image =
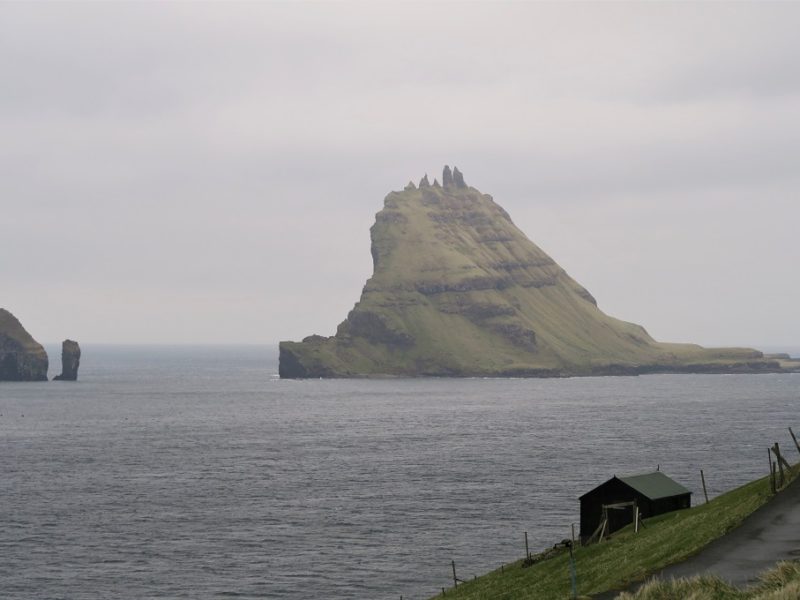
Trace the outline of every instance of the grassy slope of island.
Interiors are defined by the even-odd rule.
[[[771,498],[769,477],[765,477],[724,494],[705,504],[688,509],[654,517],[645,521],[645,528],[636,533],[629,527],[617,533],[609,541],[575,549],[577,570],[578,596],[586,596],[614,589],[621,589],[649,574],[694,555],[710,542],[735,528],[745,518]],[[444,597],[461,600],[557,600],[570,598],[569,555],[565,552],[524,569],[520,561],[448,590]],[[676,596],[650,595],[641,598],[668,598]],[[730,596],[737,599],[752,596]]]

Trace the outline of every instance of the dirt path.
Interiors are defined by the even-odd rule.
[[[760,573],[774,566],[776,562],[783,560],[800,559],[800,477],[773,499],[746,518],[738,528],[712,542],[696,555],[680,563],[668,567],[653,576],[667,579],[708,574],[712,574],[741,587],[754,582]],[[608,600],[616,597],[619,591],[593,596],[597,600]],[[628,592],[636,589],[642,584],[636,584]]]

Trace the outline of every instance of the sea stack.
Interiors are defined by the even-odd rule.
[[[48,356],[42,345],[37,342],[24,328],[16,317],[7,310],[0,308],[0,381],[47,381],[48,361]]]
[[[62,373],[53,378],[54,380],[69,381],[77,381],[81,352],[79,344],[75,341],[67,339],[62,344]]]
[[[281,342],[279,375],[286,378],[392,376],[510,376],[543,377],[584,375],[615,375],[660,372],[726,373],[782,371],[780,362],[749,348],[708,349],[692,344],[671,344],[655,341],[642,326],[612,318],[599,309],[594,297],[516,227],[507,212],[489,196],[467,185],[460,170],[444,167],[442,185],[423,176],[419,184],[389,194],[370,231],[374,269],[358,301],[332,337],[310,336],[299,342]]]

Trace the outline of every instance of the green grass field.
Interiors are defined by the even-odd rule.
[[[693,555],[710,542],[728,532],[771,497],[769,478],[765,477],[724,494],[705,504],[688,509],[654,517],[645,521],[645,527],[635,534],[631,527],[616,533],[609,541],[575,549],[578,596],[586,596],[613,589],[621,589],[655,571]],[[463,600],[510,600],[533,599],[540,600],[571,598],[568,552],[563,551],[559,555],[526,568],[522,567],[522,560],[446,591],[444,598]],[[651,595],[642,598],[674,598],[679,596]],[[738,599],[752,596],[729,596]]]

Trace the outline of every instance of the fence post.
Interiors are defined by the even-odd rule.
[[[524,532],[525,542],[525,555],[526,559],[530,557],[528,541],[528,535],[527,531]]]
[[[454,586],[454,588],[458,588],[457,587],[458,580],[456,574],[456,569],[454,560],[451,561],[452,567]]]
[[[704,477],[704,473],[702,469],[700,471],[704,495],[706,504],[709,502],[708,498],[705,480]]]
[[[794,434],[791,427],[788,427],[789,431],[797,449],[799,453],[800,451],[800,444]]]
[[[771,465],[772,473],[772,479],[771,477],[772,485],[772,492],[773,494],[777,493],[777,487],[778,489],[777,483],[776,470],[777,472],[776,463],[773,461]]]
[[[769,474],[770,478],[770,488],[772,493],[774,494],[776,490],[775,482],[774,465],[772,458],[772,454],[770,449],[768,447]]]
[[[779,471],[780,477],[780,481],[778,487],[783,487],[785,482],[784,469],[783,462],[778,443],[776,441],[773,447],[773,452],[775,455],[777,460],[777,464]]]
[[[570,577],[571,583],[572,599],[575,600],[577,599],[577,578],[575,560],[573,552],[573,548],[571,545],[569,549],[570,561]]]
[[[786,469],[790,474],[792,471],[792,467],[790,463],[785,459],[780,451],[779,443],[775,443],[774,451],[778,460]]]

